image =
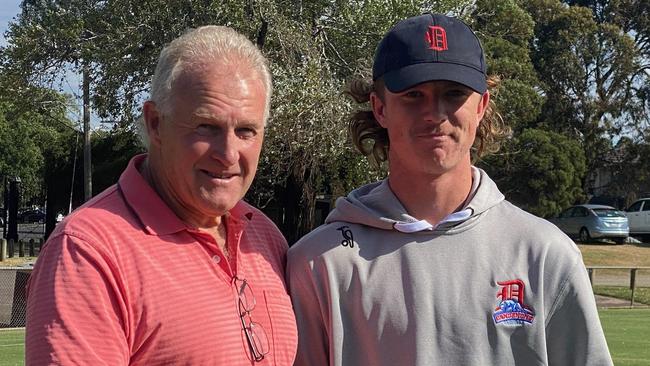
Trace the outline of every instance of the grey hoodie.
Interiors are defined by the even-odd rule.
[[[303,238],[289,250],[287,271],[291,295],[298,324],[299,344],[296,365],[568,365],[612,365],[581,254],[575,244],[552,224],[525,212],[506,201],[494,183],[482,170],[473,168],[475,190],[464,210],[435,227],[410,216],[390,189],[387,180],[366,185],[337,200],[336,205],[324,224]]]

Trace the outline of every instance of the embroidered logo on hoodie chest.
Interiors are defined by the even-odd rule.
[[[496,282],[501,287],[497,292],[496,296],[498,300],[497,305],[493,313],[493,317],[495,324],[513,325],[526,324],[532,324],[535,317],[534,310],[524,303],[525,293],[525,285],[522,280],[517,279],[511,280]]]

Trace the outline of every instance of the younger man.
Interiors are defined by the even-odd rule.
[[[388,160],[389,178],[357,189],[340,199],[324,225],[303,238],[289,250],[288,278],[299,330],[297,365],[422,365],[612,365],[581,254],[573,242],[552,225],[509,204],[488,175],[471,164],[472,148],[479,156],[498,136],[500,120],[491,107],[485,59],[476,35],[462,21],[439,14],[426,14],[401,21],[380,41],[374,61],[371,87],[356,83],[351,91],[357,101],[369,101],[372,111],[356,113],[350,129],[355,143],[365,154]]]

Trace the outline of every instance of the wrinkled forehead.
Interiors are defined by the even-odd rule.
[[[169,104],[161,107],[165,114],[173,114],[179,103],[186,103],[196,92],[201,93],[201,90],[210,90],[212,92],[221,93],[215,87],[214,80],[217,79],[224,90],[247,92],[258,83],[261,88],[262,94],[264,98],[265,107],[268,111],[269,105],[269,97],[263,77],[260,72],[246,62],[237,62],[237,60],[222,60],[207,62],[187,63],[180,67],[175,68],[170,87],[169,98],[166,102]]]
[[[198,65],[190,69],[185,69],[175,80],[171,94],[162,113],[176,120],[190,120],[195,117],[199,119],[212,120],[226,120],[230,118],[253,121],[266,121],[266,96],[264,83],[257,72],[248,67],[234,64],[226,65],[211,63]]]

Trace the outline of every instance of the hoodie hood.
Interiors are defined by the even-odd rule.
[[[325,223],[330,223],[340,221],[359,224],[386,230],[393,230],[410,232],[426,230],[444,230],[450,227],[457,227],[477,216],[504,200],[504,196],[498,189],[496,185],[482,169],[472,167],[473,184],[478,183],[475,191],[470,192],[471,198],[463,209],[448,216],[439,224],[435,226],[409,215],[404,207],[389,187],[387,179],[366,185],[354,190],[346,197],[337,198],[335,209],[327,216]]]

